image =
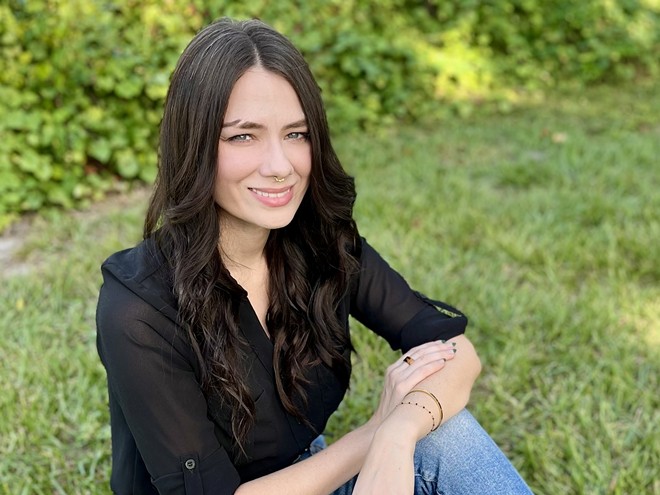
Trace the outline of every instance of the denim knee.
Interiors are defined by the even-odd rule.
[[[423,495],[488,494],[493,493],[512,494],[530,494],[531,492],[510,462],[476,420],[467,410],[463,410],[440,427],[418,442],[415,451],[415,495]]]

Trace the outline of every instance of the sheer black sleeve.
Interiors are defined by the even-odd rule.
[[[353,290],[351,300],[351,315],[373,331],[385,338],[393,349],[400,349],[404,352],[415,346],[434,340],[448,339],[465,332],[467,317],[457,309],[438,301],[434,301],[411,289],[407,282],[363,239],[361,253],[359,278]]]
[[[177,333],[175,324],[151,305],[146,302],[104,270],[104,284],[101,290],[97,313],[97,343],[99,355],[107,371],[113,446],[113,470],[111,484],[114,492],[121,495],[155,493],[197,495],[208,493],[223,495],[233,494],[240,483],[239,475],[214,433],[214,423],[207,418],[207,403],[196,378],[191,352]]]

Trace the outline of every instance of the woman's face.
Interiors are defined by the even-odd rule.
[[[291,222],[307,190],[311,166],[311,147],[309,142],[307,122],[297,95],[292,87],[283,77],[256,67],[247,71],[236,83],[231,93],[222,127],[218,151],[217,174],[214,193],[214,199],[221,209],[223,228],[249,229],[255,227],[269,230],[284,227]]]

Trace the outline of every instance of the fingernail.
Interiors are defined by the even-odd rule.
[[[452,348],[452,352],[455,354],[457,351],[458,350],[454,348],[453,350]]]
[[[455,347],[456,346],[456,342],[452,342],[452,346]]]
[[[442,345],[443,344],[446,343],[446,340],[441,340]]]

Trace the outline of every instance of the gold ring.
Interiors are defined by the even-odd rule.
[[[279,178],[281,177],[276,176],[273,176],[273,177],[275,181],[275,182],[280,183],[284,181],[285,179],[285,177]]]
[[[403,361],[409,365],[411,365],[413,364],[415,360],[411,357],[410,356],[406,356]]]

